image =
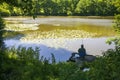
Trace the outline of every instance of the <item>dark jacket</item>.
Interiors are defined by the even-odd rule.
[[[80,48],[79,50],[78,48],[78,53],[80,57],[84,57],[86,55],[86,51],[85,48]]]

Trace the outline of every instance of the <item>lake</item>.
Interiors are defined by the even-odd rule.
[[[110,45],[107,45],[106,42],[107,38],[114,37],[116,34],[113,29],[112,24],[113,26],[113,19],[109,19],[108,17],[72,17],[74,16],[67,17],[61,16],[53,17],[55,16],[50,16],[44,17],[46,16],[41,16],[35,19],[35,20],[30,17],[12,17],[4,18],[6,22],[6,27],[4,28],[8,31],[4,36],[6,39],[4,41],[7,47],[11,47],[13,46],[17,48],[18,46],[29,47],[36,48],[34,47],[39,47],[40,49],[40,55],[51,59],[51,53],[53,53],[54,54],[57,61],[66,61],[70,56],[72,52],[77,52],[77,51],[80,47],[81,44],[85,44],[84,45],[88,54],[95,55],[95,56],[97,55],[101,56],[103,54],[101,53],[107,50],[107,49],[114,48],[114,44]]]

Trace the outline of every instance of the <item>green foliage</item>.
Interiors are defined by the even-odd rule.
[[[7,16],[10,15],[32,15],[34,19],[38,15],[48,15],[46,16],[52,15],[56,15],[54,16],[61,15],[81,15],[94,16],[92,15],[97,16],[95,15],[100,16],[113,16],[114,14],[118,14],[120,10],[118,9],[120,9],[119,0],[16,0],[14,1],[2,0],[0,5],[2,5],[2,7],[8,7],[6,8],[1,9],[1,12],[2,15]],[[6,13],[5,14],[2,14],[3,13]],[[5,4],[2,4],[3,3]]]
[[[9,6],[9,10],[11,14],[11,16],[19,16],[23,15],[23,10],[22,12],[21,8]]]
[[[10,16],[10,14],[9,10],[4,9],[0,9],[0,15],[3,16]]]
[[[0,74],[0,79],[5,80],[112,80],[118,80],[120,79],[119,74],[120,74],[119,71],[120,68],[117,66],[120,66],[120,61],[119,63],[120,57],[120,39],[113,39],[112,41],[114,42],[116,46],[115,49],[110,49],[103,53],[103,56],[99,57],[93,62],[89,63],[84,63],[84,64],[80,66],[75,63],[67,62],[60,62],[56,63],[54,55],[52,53],[52,63],[50,63],[50,61],[45,58],[39,56],[39,50],[37,47],[34,51],[32,48],[23,48],[19,47],[16,49],[17,48],[6,49],[4,52],[0,51],[0,60],[2,61],[0,67],[1,67]],[[89,71],[85,71],[84,73],[83,69],[86,68],[86,67],[91,69]]]
[[[18,49],[13,48],[9,49],[6,49],[4,53],[6,55],[1,55],[3,53],[0,53],[1,60],[2,61],[1,66],[0,75],[0,79],[5,80],[79,80],[80,74],[82,78],[83,75],[82,72],[76,64],[72,63],[63,63],[65,62],[59,63],[49,63],[49,61],[45,59],[40,59],[38,58],[39,52],[39,50],[38,49],[34,50],[30,48],[27,48],[29,49],[19,47]],[[74,78],[75,76],[76,78],[76,79]]]
[[[21,8],[13,6],[13,5],[8,4],[4,2],[1,4],[0,5],[0,15],[3,16],[12,16],[10,15],[14,16],[19,15],[19,16],[23,14],[22,10],[21,9]]]
[[[101,57],[97,57],[97,58],[94,62],[88,63],[86,63],[80,66],[75,63],[67,62],[63,62],[55,63],[57,62],[51,63],[47,59],[38,57],[39,55],[39,50],[37,47],[34,51],[32,48],[27,48],[29,49],[19,47],[18,49],[13,48],[9,49],[7,49],[3,52],[0,51],[0,60],[2,61],[0,67],[1,67],[0,74],[0,78],[3,80],[112,80],[118,80],[120,79],[119,74],[120,74],[119,71],[120,68],[117,66],[120,66],[119,59],[120,61],[120,49],[111,49],[103,53],[105,54]],[[81,69],[83,69],[86,67],[90,68],[90,70],[85,72]],[[53,54],[52,56],[54,57]],[[54,59],[53,60],[54,62]]]
[[[80,13],[82,15],[89,15],[87,16],[92,15],[99,15],[97,16],[102,15],[106,16],[111,15],[115,15],[113,14],[117,13],[117,11],[115,5],[111,4],[114,3],[110,0],[80,0],[80,1],[77,6],[76,11]]]
[[[88,64],[90,68],[90,70],[87,74],[89,79],[92,80],[118,80],[120,79],[119,74],[120,74],[119,70],[120,68],[117,66],[120,66],[120,61],[119,63],[120,57],[120,37],[118,36],[119,37],[111,38],[107,41],[108,44],[112,44],[112,42],[115,46],[115,49],[110,49],[103,53],[103,56],[99,57],[95,60],[96,61],[90,64]],[[119,22],[120,18],[119,19],[120,15],[118,15],[115,17],[116,21],[115,19],[115,24],[114,26],[116,31],[119,33],[120,29],[119,28],[120,20]]]
[[[114,41],[115,46],[120,46],[120,37],[116,37],[114,38],[110,38],[106,41],[109,45],[113,43]]]
[[[5,46],[3,40],[3,34],[4,30],[3,30],[5,25],[4,22],[4,21],[1,17],[0,15],[0,50],[4,48],[5,48]]]
[[[74,63],[62,62],[56,63],[54,55],[52,55],[52,63],[49,62],[49,60],[39,56],[39,50],[37,47],[34,51],[32,48],[20,48],[22,47],[8,49],[4,49],[4,52],[3,49],[3,33],[4,23],[3,19],[0,18],[0,63],[1,61],[0,68],[0,79],[3,80],[120,80],[120,75],[119,77],[120,71],[120,61],[120,38],[116,38],[111,40],[115,43],[115,49],[111,49],[106,51],[102,57],[98,57],[94,62],[89,63],[85,63],[85,65],[79,66]],[[42,14],[47,15],[95,15],[113,15],[114,13],[118,13],[119,8],[119,4],[115,3],[114,5],[113,2],[116,1],[120,2],[118,1],[120,0],[115,0],[112,2],[112,0],[75,0],[75,3],[74,0],[38,0],[38,3],[34,0],[8,0],[1,0],[1,4],[4,2],[9,3],[9,5],[13,5],[19,7],[23,10],[23,14],[28,15],[32,15],[36,16],[36,14],[40,14],[43,12]],[[119,25],[120,21],[120,15],[118,15],[117,14],[115,24],[116,22],[115,28],[117,32],[120,32]],[[83,72],[80,67],[89,67],[90,69],[89,71]],[[0,6],[0,12],[4,11],[6,14],[8,9],[4,9],[7,10],[5,11]],[[35,8],[39,6],[41,7],[39,8]],[[114,11],[111,14],[110,11]],[[111,43],[113,42],[109,41],[107,42]],[[12,10],[13,8],[14,7],[10,8]],[[10,11],[13,15],[12,11]]]
[[[14,49],[16,48],[6,49],[4,53],[5,55],[6,53],[6,57],[5,56],[1,55],[0,56],[1,57],[5,57],[5,58],[3,58],[2,63],[0,77],[3,80],[39,80],[37,79],[42,80],[48,80],[49,73],[51,68],[52,68],[50,64],[46,61],[48,60],[44,60],[43,62],[39,61],[39,51],[37,47],[34,51],[32,48],[27,48],[29,49],[18,47],[20,48]]]
[[[53,53],[51,54],[52,58],[51,56],[52,60],[52,64],[55,64],[56,62],[56,60],[54,54]]]
[[[119,35],[120,33],[120,14],[118,15],[116,15],[115,18],[115,22],[114,27],[116,31],[116,33],[117,31]]]
[[[87,74],[89,79],[92,80],[118,80],[120,79],[119,74],[120,74],[119,70],[120,68],[117,66],[120,66],[120,61],[119,63],[120,57],[120,37],[118,36],[119,37],[111,38],[107,41],[108,44],[112,44],[112,42],[115,46],[115,49],[110,49],[103,53],[103,56],[100,57],[95,60],[96,61],[90,64],[88,64],[90,68],[90,70]],[[115,18],[115,23],[114,27],[115,29],[118,33],[119,36],[120,32],[120,15],[116,15]]]
[[[120,66],[119,59],[120,61],[120,49],[118,50],[114,49],[111,49],[107,50],[105,53],[104,51],[104,56],[97,58],[96,61],[88,65],[90,65],[90,70],[87,75],[88,75],[89,79],[92,80],[119,80],[120,79],[119,74],[120,74],[119,70],[120,68],[117,66]]]
[[[113,3],[117,8],[117,11],[120,12],[120,1],[118,0],[114,0]]]
[[[29,49],[18,47],[20,48],[14,49],[16,48],[6,49],[4,52],[4,56],[3,54],[0,50],[0,58],[2,62],[0,66],[1,67],[0,74],[0,79],[5,80],[64,80],[62,79],[66,80],[69,76],[69,79],[71,75],[68,74],[71,74],[76,71],[77,67],[75,64],[69,63],[55,63],[55,62],[51,64],[50,65],[49,61],[44,58],[45,59],[41,59],[39,56],[39,50],[37,47],[34,51],[32,48],[27,48]]]
[[[3,16],[10,16],[9,5],[5,3],[2,3],[0,6],[0,15]]]

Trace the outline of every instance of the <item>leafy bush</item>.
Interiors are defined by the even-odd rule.
[[[80,77],[82,77],[84,78],[84,76],[82,76],[86,74],[81,74],[83,73],[82,72],[78,66],[74,63],[70,63],[64,62],[56,63],[54,59],[53,58],[53,63],[50,63],[49,60],[46,59],[41,57],[40,59],[39,54],[39,50],[37,47],[34,51],[32,48],[22,48],[20,47],[16,49],[15,48],[7,49],[3,52],[4,55],[1,55],[2,53],[0,53],[0,58],[1,56],[2,58],[2,60],[0,74],[0,78],[3,80],[79,80]],[[52,57],[54,58],[53,54]]]
[[[7,3],[3,3],[1,4],[0,5],[0,15],[3,16],[10,16],[9,5]]]
[[[120,34],[120,14],[118,15],[116,15],[115,18],[115,22],[114,27],[116,31]]]
[[[11,15],[9,11],[10,10],[0,9],[0,15],[3,16],[10,16]]]
[[[95,60],[96,61],[89,64],[90,70],[87,75],[88,75],[89,79],[92,80],[120,80],[120,75],[119,77],[120,71],[119,73],[120,68],[117,66],[120,66],[120,61],[119,63],[120,57],[120,43],[118,46],[118,42],[120,42],[120,39],[117,39],[114,41],[113,41],[116,45],[115,49],[110,49],[103,53],[103,56],[99,57]],[[116,41],[117,40],[117,43]]]
[[[1,63],[0,68],[1,66],[0,74],[0,78],[3,80],[120,80],[119,72],[120,68],[117,66],[120,66],[120,61],[119,63],[120,57],[120,48],[118,47],[114,49],[110,49],[103,53],[103,56],[97,58],[94,62],[88,63],[87,62],[80,66],[75,63],[69,62],[62,62],[56,63],[53,53],[52,56],[52,63],[50,63],[50,61],[44,58],[39,56],[39,50],[37,47],[34,51],[32,48],[22,48],[20,47],[16,49],[15,48],[7,49],[4,52],[0,51],[0,58],[2,62]],[[85,72],[82,70],[86,67],[90,68],[90,70]]]
[[[21,9],[17,7],[12,7],[12,11],[10,8],[10,12],[12,16],[21,16],[23,13]]]

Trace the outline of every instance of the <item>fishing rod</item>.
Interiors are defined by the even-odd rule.
[[[83,41],[83,34],[82,37],[82,44],[84,44]]]

